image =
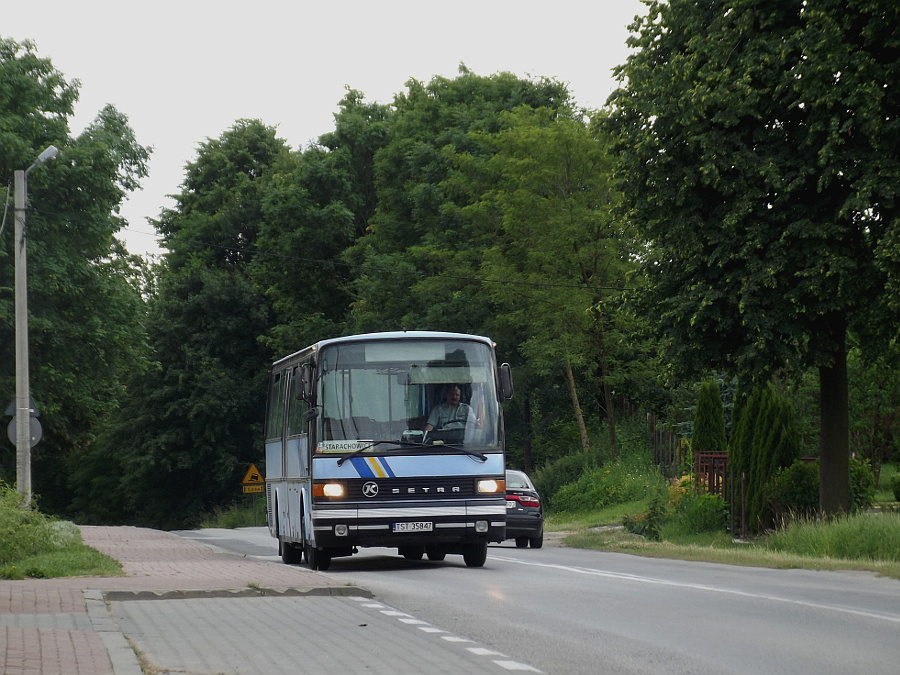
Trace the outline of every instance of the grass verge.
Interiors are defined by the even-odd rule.
[[[8,486],[0,483],[0,579],[47,578],[81,576],[119,576],[123,574],[121,566],[117,561],[84,544],[78,527],[73,523],[54,519],[40,513],[33,507],[23,507],[20,495]]]
[[[634,503],[590,514],[555,514],[547,518],[545,528],[550,532],[569,532],[561,541],[566,546],[653,557],[781,569],[863,571],[900,579],[900,513],[867,513],[827,522],[796,522],[782,530],[745,542],[736,542],[727,532],[677,536],[675,540],[654,542],[619,528],[603,527],[620,521],[616,517],[639,510]]]

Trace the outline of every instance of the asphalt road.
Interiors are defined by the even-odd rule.
[[[327,575],[371,590],[379,600],[439,627],[464,635],[546,673],[745,673],[800,674],[897,673],[900,654],[900,581],[862,573],[774,570],[666,560],[549,546],[539,550],[519,549],[510,542],[490,547],[485,568],[466,568],[460,556],[448,556],[444,562],[408,562],[391,549],[365,549],[351,558],[335,558]],[[259,557],[281,565],[276,544],[265,528],[244,528],[236,530],[205,530],[178,533],[238,553]]]

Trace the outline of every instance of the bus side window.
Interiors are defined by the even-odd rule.
[[[274,439],[281,438],[283,429],[284,415],[284,398],[286,378],[283,377],[283,373],[277,373],[273,375],[270,387],[267,414],[266,439]]]

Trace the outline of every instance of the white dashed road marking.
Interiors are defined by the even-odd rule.
[[[449,634],[442,629],[436,627],[405,612],[399,611],[381,603],[373,602],[367,598],[353,598],[361,603],[361,607],[378,610],[382,615],[393,618],[406,625],[414,626],[425,633],[440,634],[441,639],[451,643],[468,644],[472,645],[476,644],[473,640],[460,636]],[[465,647],[469,653],[475,656],[488,658],[496,665],[507,671],[540,673],[541,671],[529,665],[511,659],[505,654],[480,646]]]

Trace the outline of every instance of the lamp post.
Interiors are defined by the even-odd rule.
[[[24,507],[31,504],[31,417],[28,342],[27,278],[25,211],[27,199],[27,175],[38,166],[57,155],[58,149],[51,145],[43,151],[28,169],[14,171],[15,209],[15,328],[16,364],[16,414],[17,490],[22,495]]]

